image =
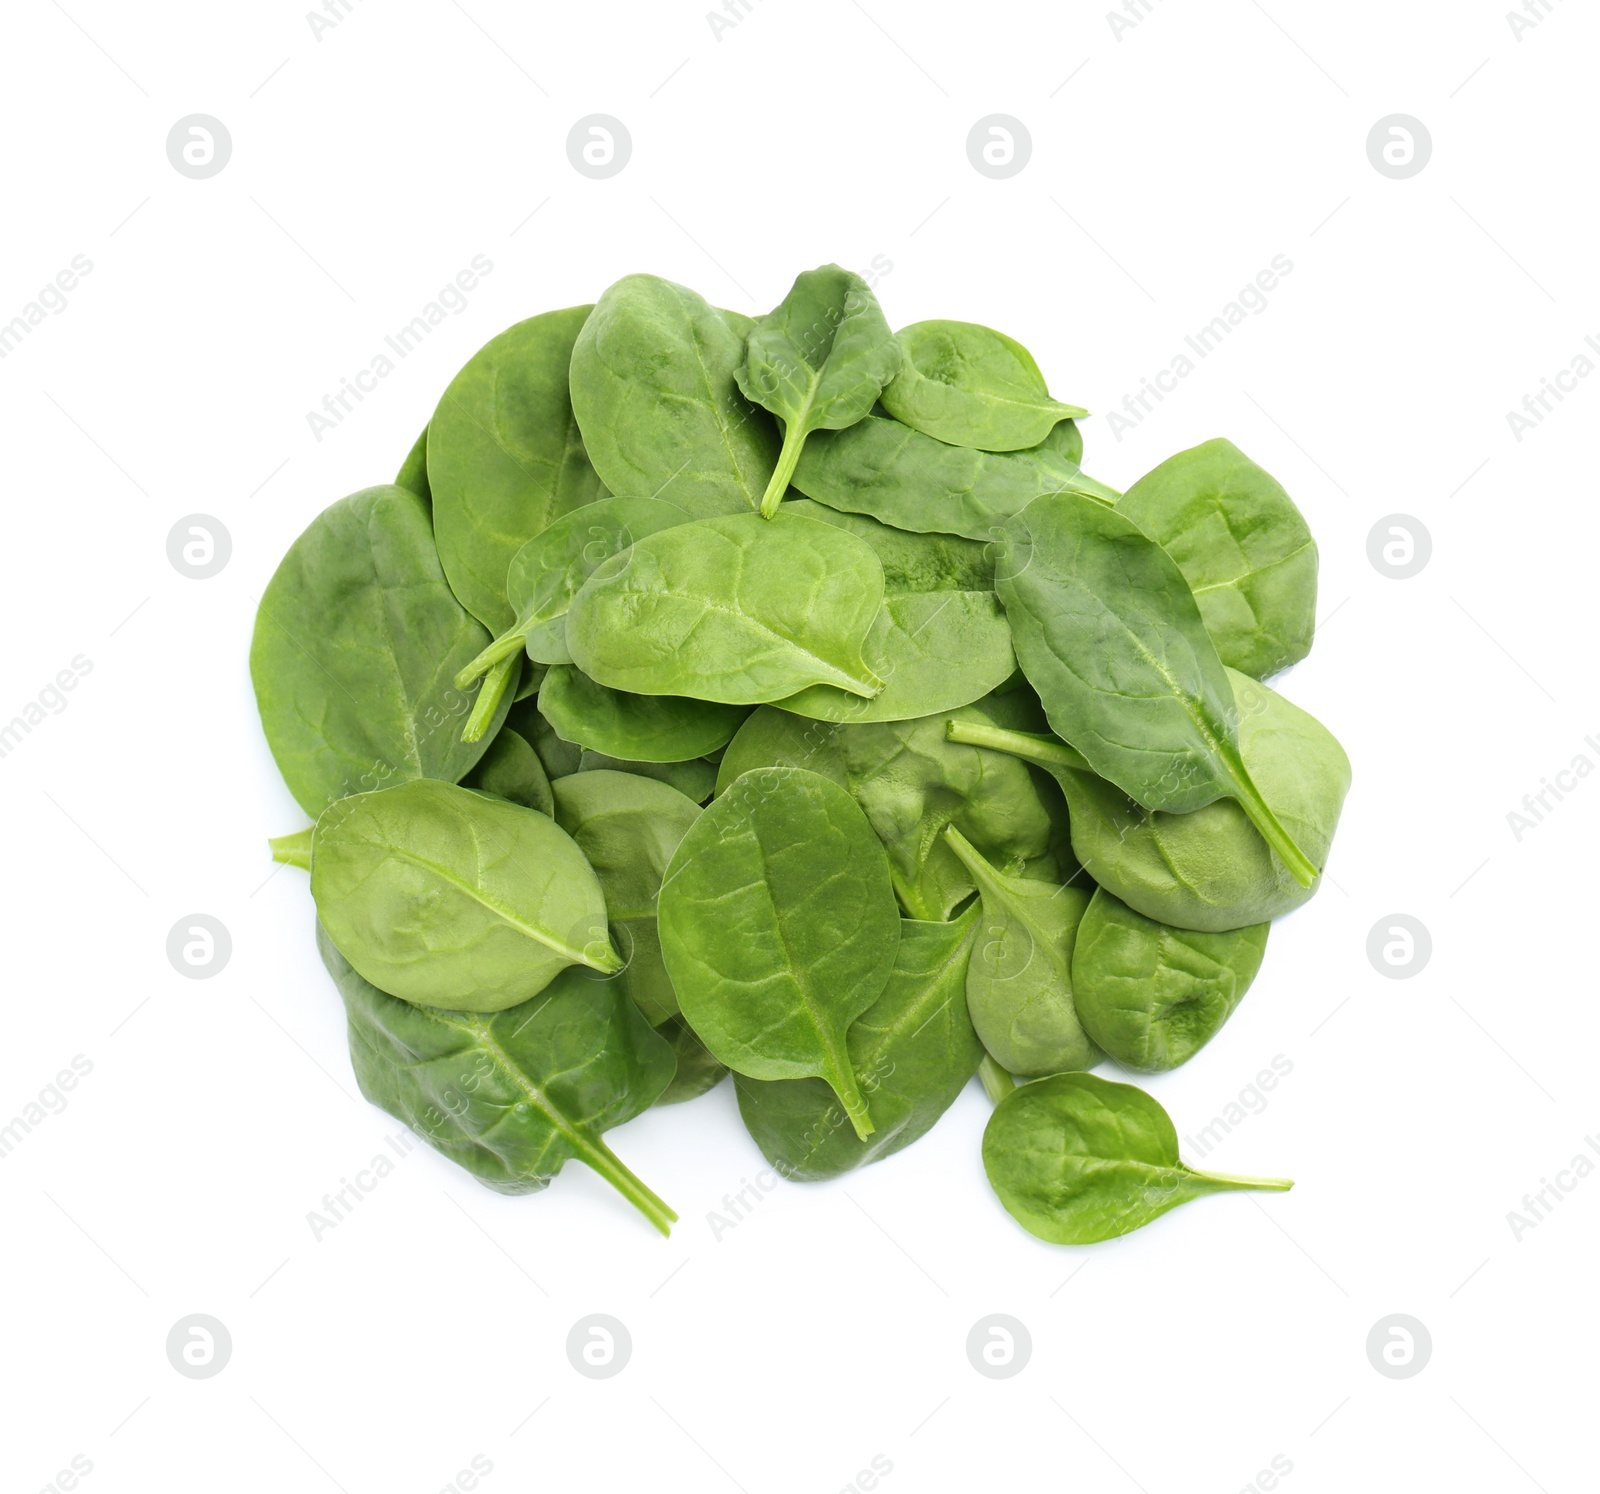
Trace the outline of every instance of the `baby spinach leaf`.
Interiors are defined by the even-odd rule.
[[[874,1127],[847,1052],[847,1027],[880,997],[894,963],[901,930],[886,857],[865,816],[846,792],[827,779],[798,768],[778,768],[739,779],[700,816],[677,847],[660,893],[659,922],[663,954],[685,1018],[709,1050],[736,1073],[759,1079],[823,1078],[837,1094],[859,1137],[870,1135]]]
[[[830,1088],[818,1078],[767,1081],[737,1078],[736,1090],[741,1116],[764,1156],[779,1174],[794,1181],[824,1180],[896,1153],[924,1136],[951,1105],[976,1070],[983,1052],[966,1011],[965,974],[979,924],[975,906],[950,923],[903,920],[895,964],[882,995],[848,1028],[847,1047],[875,1128],[870,1138],[859,1140]]]
[[[1044,378],[1028,350],[1010,337],[978,324],[932,319],[910,325],[895,335],[903,357],[898,374],[883,394],[883,405],[891,416],[921,433],[949,444],[995,452],[1021,450],[1039,445],[1059,421],[1086,416],[1087,410],[1050,399]]]
[[[1010,630],[993,588],[993,566],[983,545],[953,535],[912,533],[892,528],[868,516],[837,511],[805,499],[789,500],[783,512],[828,523],[862,538],[875,552],[885,573],[885,600],[867,650],[868,660],[886,683],[883,693],[867,701],[829,685],[815,685],[778,703],[782,709],[818,719],[852,722],[912,719],[972,703],[1005,682],[1016,669]]]
[[[1219,934],[1186,931],[1144,917],[1101,887],[1097,888],[1079,927],[1071,965],[1076,1009],[1085,1031],[1116,1061],[1136,1071],[1157,1072],[1173,1069],[1187,1061],[1217,1033],[1238,1005],[1258,972],[1271,926],[1267,922]]]
[[[496,1192],[515,1195],[541,1191],[568,1160],[579,1160],[612,1185],[665,1235],[678,1216],[607,1147],[602,1134],[649,1109],[673,1079],[673,1051],[623,996],[576,970],[568,971],[532,1000],[493,1014],[439,1010],[398,1001],[366,981],[340,953],[325,929],[318,927],[318,946],[346,1006],[352,1062],[362,1094]]]
[[[778,440],[770,416],[743,399],[734,376],[743,359],[746,320],[717,311],[695,292],[655,276],[635,274],[618,281],[604,293],[574,346],[570,373],[572,402],[590,459],[612,493],[667,498],[700,518],[757,509],[778,456]]]
[[[1022,763],[946,740],[944,715],[907,722],[843,725],[807,721],[780,710],[762,709],[753,714],[727,748],[718,775],[719,794],[747,771],[777,767],[799,767],[821,774],[847,790],[858,802],[887,851],[896,895],[909,918],[941,921],[975,889],[973,879],[939,833],[953,823],[989,856],[1012,872],[1048,859],[1054,826],[1037,784]],[[959,720],[991,728],[1001,703],[992,698],[954,713]]]
[[[781,418],[784,431],[783,445],[760,506],[764,516],[771,517],[784,495],[808,435],[815,430],[848,428],[867,415],[899,366],[899,351],[874,295],[861,276],[832,264],[799,274],[781,305],[754,324],[746,339],[744,360],[734,375],[745,397]]]
[[[1001,524],[1042,495],[1065,491],[1082,492],[1110,505],[1121,495],[1081,472],[1082,438],[1073,422],[1061,421],[1039,445],[1022,452],[990,453],[942,443],[892,419],[871,415],[844,431],[816,433],[808,442],[792,478],[793,486],[807,497],[839,510],[868,514],[903,531],[951,533],[982,541],[992,540]]]
[[[512,559],[506,579],[507,599],[517,619],[455,677],[461,689],[502,659],[526,649],[531,658],[548,665],[572,662],[565,644],[565,617],[573,597],[599,564],[625,551],[637,537],[685,522],[689,516],[672,504],[653,499],[612,497],[597,500],[554,521],[520,548]]]
[[[672,1016],[656,1030],[672,1046],[677,1062],[677,1070],[672,1082],[656,1102],[657,1107],[676,1104],[696,1098],[714,1088],[730,1072],[705,1047],[680,1016]]]
[[[1020,755],[1056,776],[1070,807],[1072,846],[1090,877],[1145,916],[1182,928],[1213,933],[1265,922],[1307,902],[1317,887],[1302,887],[1274,855],[1236,802],[1226,798],[1185,815],[1144,809],[1092,771],[1077,752],[1054,738],[998,730],[955,718],[948,727],[953,740]],[[1283,824],[1318,863],[1326,860],[1350,781],[1350,765],[1340,745],[1321,723],[1265,686],[1235,671],[1227,672],[1238,711],[1241,752],[1253,778]]]
[[[509,726],[503,726],[493,739],[483,757],[464,781],[465,786],[553,816],[554,802],[550,781],[539,757],[527,740]]]
[[[576,844],[551,818],[527,808],[432,780],[423,779],[335,802],[318,820],[313,843],[311,888],[321,920],[340,949],[367,980],[402,1000],[459,1011],[493,1012],[518,1004],[541,991],[562,968],[581,963],[608,974],[623,966],[606,933],[607,911],[599,880]]]
[[[1214,439],[1167,459],[1131,487],[1116,507],[1169,553],[1189,583],[1204,622],[1224,664],[1262,679],[1304,658],[1310,649],[1315,625],[1318,555],[1305,520],[1280,484],[1226,439]]]
[[[1147,809],[1190,812],[1224,797],[1235,799],[1299,885],[1310,888],[1320,871],[1279,821],[1248,771],[1239,747],[1237,710],[1229,680],[1181,571],[1165,550],[1123,515],[1081,495],[1057,494],[1040,499],[1006,523],[995,585],[1010,619],[1018,661],[1042,699],[1051,726],[1101,774]]]
[[[1086,889],[1009,876],[997,872],[954,827],[945,827],[944,836],[971,873],[979,889],[983,915],[980,941],[968,968],[966,989],[969,1014],[984,1048],[1009,1073],[1025,1077],[1092,1067],[1104,1056],[1085,1033],[1076,1013],[1071,973],[1075,938],[1091,897]]]
[[[614,941],[626,964],[617,978],[652,1024],[660,1024],[678,1011],[678,1002],[662,958],[657,922],[657,902],[663,876],[675,850],[701,812],[698,805],[667,784],[620,771],[582,771],[555,781],[555,822],[570,835],[593,869],[603,891]]]
[[[668,784],[696,804],[704,804],[712,795],[716,784],[717,765],[705,759],[674,763],[659,763],[624,760],[584,749],[578,760],[575,771],[586,772],[610,769]]]
[[[539,710],[560,736],[587,749],[630,761],[687,762],[726,745],[749,713],[749,708],[669,695],[639,695],[599,685],[571,664],[551,667],[539,692]]]
[[[427,470],[433,493],[435,530],[441,565],[461,603],[494,632],[508,628],[516,617],[506,595],[507,567],[523,544],[560,516],[606,495],[586,455],[568,395],[568,371],[574,343],[593,308],[577,306],[528,318],[495,337],[468,361],[446,390],[428,427]]]
[[[415,777],[459,781],[481,757],[484,746],[458,740],[473,698],[452,685],[452,676],[487,642],[487,634],[454,597],[440,568],[425,501],[407,489],[389,486],[365,489],[325,509],[292,545],[263,593],[251,646],[250,667],[263,726],[279,770],[298,803],[313,818],[338,798]]]
[[[1291,1180],[1241,1177],[1197,1171],[1180,1162],[1176,1132],[1165,1110],[1144,1091],[1080,1072],[1045,1077],[1017,1088],[997,1105],[984,1132],[984,1170],[1004,1206],[1032,1235],[1056,1244],[1087,1244],[1119,1236],[1147,1224],[1174,1207],[1211,1193],[1240,1190],[1284,1191],[1293,1186]]]
[[[602,684],[639,694],[678,695],[733,704],[754,704],[793,695],[810,684],[827,682],[859,696],[873,696],[884,687],[862,654],[883,597],[883,570],[869,545],[840,529],[784,513],[768,521],[746,514],[698,521],[645,536],[595,570],[574,599],[567,618],[567,645],[581,670]]]
[[[428,430],[425,426],[404,461],[394,481],[394,485],[413,491],[426,502],[431,504],[431,489],[428,477],[426,459]]]

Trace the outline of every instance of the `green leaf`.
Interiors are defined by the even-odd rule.
[[[668,695],[638,695],[600,685],[570,664],[551,667],[539,694],[539,710],[561,737],[588,749],[627,761],[682,762],[703,757],[727,744],[749,713],[749,708]]]
[[[903,356],[899,372],[882,396],[888,414],[919,432],[949,444],[995,452],[1019,450],[1037,446],[1059,421],[1087,416],[1088,410],[1053,400],[1034,359],[1025,347],[1006,335],[977,324],[932,319],[910,325],[895,335]]]
[[[817,429],[843,429],[865,418],[899,367],[899,351],[872,291],[859,275],[832,264],[799,274],[781,305],[756,323],[746,339],[744,361],[735,373],[740,389],[748,399],[780,417],[785,428],[782,449],[761,503],[761,513],[770,518],[782,499],[808,436]]]
[[[677,695],[732,704],[753,704],[785,697],[815,683],[833,684],[855,695],[872,696],[884,688],[861,652],[883,599],[882,567],[868,545],[843,530],[785,514],[768,521],[746,514],[685,524],[639,538],[628,551],[602,564],[578,592],[567,617],[567,642],[577,666],[598,683],[639,694]]]
[[[1179,1067],[1209,1042],[1236,1009],[1259,970],[1271,925],[1266,922],[1222,933],[1203,933],[1180,929],[1144,917],[1101,887],[1097,889],[1080,925],[1073,954],[1072,975],[1077,1014],[1088,1034],[1117,1062],[1137,1071],[1160,1072]]]
[[[968,969],[966,989],[970,1018],[986,1051],[1010,1074],[1026,1077],[1093,1067],[1103,1056],[1084,1031],[1076,1014],[1071,974],[1074,943],[1091,895],[1087,889],[1004,875],[996,871],[953,826],[943,833],[978,885],[983,915],[980,941]]]
[[[379,989],[412,1003],[476,1012],[498,1011],[536,996],[561,969],[578,962],[609,974],[623,965],[606,934],[607,910],[599,882],[580,849],[550,817],[515,804],[430,780],[419,780],[390,789],[339,800],[318,819],[313,844],[311,887],[321,920],[347,959]]]
[[[482,755],[484,746],[458,740],[474,698],[453,685],[453,676],[488,641],[488,635],[454,597],[439,566],[426,502],[409,490],[388,486],[363,490],[325,509],[292,545],[262,595],[251,646],[250,668],[265,734],[280,772],[295,799],[313,819],[338,798],[414,778],[460,781]],[[503,706],[491,723],[505,719]]]
[[[509,726],[503,726],[493,739],[483,757],[463,785],[549,815],[554,815],[554,803],[550,781],[536,752],[526,739]]]
[[[1082,439],[1074,422],[1060,421],[1038,446],[1021,452],[989,453],[942,443],[892,419],[871,415],[844,431],[818,433],[809,440],[792,478],[793,486],[809,498],[841,511],[865,513],[897,528],[917,532],[942,532],[982,541],[993,540],[1001,525],[1042,495],[1066,491],[1082,492],[1110,504],[1121,495],[1081,472]]]
[[[659,917],[663,954],[685,1018],[713,1055],[736,1072],[759,1080],[822,1077],[839,1097],[859,1137],[874,1129],[847,1052],[846,1029],[881,995],[895,960],[900,928],[886,856],[865,817],[850,796],[827,779],[801,769],[781,768],[739,779],[703,813],[679,844],[661,889]]]
[[[858,1138],[830,1088],[819,1078],[768,1081],[740,1078],[735,1083],[741,1117],[765,1157],[782,1176],[799,1182],[827,1179],[898,1152],[922,1137],[946,1111],[976,1071],[983,1052],[966,1011],[965,973],[978,929],[976,906],[950,923],[903,920],[896,961],[882,995],[849,1027],[846,1046],[875,1128],[867,1140]]]
[[[568,370],[575,340],[593,308],[577,306],[528,318],[495,337],[473,356],[446,389],[428,428],[427,470],[433,493],[434,521],[441,565],[462,604],[495,633],[511,626],[515,615],[506,595],[507,570],[519,548],[556,518],[605,496],[605,489],[586,456],[568,395]]]
[[[426,459],[428,430],[425,426],[404,461],[394,481],[394,485],[408,489],[431,505],[431,488],[429,482]]]
[[[618,281],[603,294],[573,349],[570,393],[589,456],[610,491],[626,496],[666,498],[700,518],[757,509],[777,458],[779,442],[770,417],[744,400],[734,379],[743,358],[746,320],[714,309],[695,292],[655,276],[635,274]]]
[[[657,903],[663,876],[676,848],[701,812],[698,805],[667,784],[618,771],[582,771],[555,781],[555,821],[578,845],[600,881],[614,941],[626,964],[617,978],[653,1026],[677,1013],[679,1004],[662,958],[657,922]]]
[[[789,500],[783,512],[828,523],[862,538],[875,552],[885,573],[885,601],[867,649],[868,661],[886,683],[883,693],[867,701],[830,685],[817,685],[777,703],[782,709],[817,719],[848,722],[907,720],[963,706],[990,694],[1016,671],[1010,629],[993,588],[993,567],[984,545],[952,535],[913,533],[892,528],[868,516],[837,511],[805,499]]]
[[[680,1016],[673,1016],[656,1030],[672,1046],[677,1062],[677,1071],[672,1082],[656,1102],[657,1106],[673,1105],[694,1099],[716,1087],[729,1072],[705,1047]]]
[[[343,957],[326,931],[319,926],[318,947],[346,1005],[353,1068],[363,1094],[494,1191],[515,1195],[543,1190],[566,1161],[579,1160],[612,1185],[665,1235],[678,1216],[619,1160],[602,1139],[604,1132],[644,1112],[665,1090],[673,1076],[673,1051],[621,994],[575,970],[558,977],[540,996],[496,1014],[444,1011],[396,1001],[366,981]]]
[[[889,856],[895,892],[909,918],[939,921],[974,891],[975,882],[939,833],[953,823],[986,855],[1010,872],[1044,863],[1047,876],[1057,869],[1048,854],[1056,830],[1039,786],[1022,763],[946,740],[944,715],[906,722],[841,725],[809,722],[780,710],[762,709],[753,714],[727,748],[719,772],[719,793],[748,771],[793,765],[822,774],[856,798]],[[956,719],[991,728],[1004,703],[992,698],[956,712]]]
[[[1276,817],[1250,776],[1239,748],[1238,715],[1232,688],[1183,575],[1171,557],[1128,518],[1081,495],[1061,494],[1040,499],[1006,524],[995,584],[1012,626],[1018,660],[1042,700],[1052,728],[1100,774],[1148,809],[1191,812],[1224,797],[1235,799],[1296,881],[1310,888],[1320,871]]]
[[[1147,1224],[1174,1207],[1211,1193],[1240,1190],[1286,1191],[1293,1183],[1286,1179],[1236,1177],[1195,1171],[1180,1161],[1176,1133],[1168,1114],[1153,1098],[1138,1089],[1080,1072],[1035,1079],[1002,1099],[990,1117],[983,1139],[984,1170],[1004,1206],[1032,1235],[1056,1244],[1087,1244],[1119,1236]]]
[[[1262,679],[1304,658],[1311,648],[1315,625],[1318,551],[1304,519],[1281,485],[1227,440],[1215,439],[1170,457],[1132,486],[1116,507],[1170,554],[1190,585],[1207,629],[1224,664]]]
[[[658,763],[619,759],[601,753],[583,750],[574,771],[586,772],[610,769],[668,784],[696,804],[703,804],[710,799],[715,788],[717,765],[705,759],[676,763]]]
[[[1265,922],[1304,904],[1317,890],[1301,886],[1272,852],[1236,801],[1224,798],[1186,815],[1146,810],[1090,770],[1080,754],[1053,737],[1005,731],[957,718],[948,727],[953,741],[1019,755],[1055,776],[1070,806],[1072,848],[1091,878],[1147,917],[1185,929],[1219,932]],[[1350,764],[1338,742],[1320,722],[1265,686],[1234,671],[1227,672],[1238,711],[1240,750],[1252,777],[1276,815],[1317,863],[1326,861],[1351,778]]]

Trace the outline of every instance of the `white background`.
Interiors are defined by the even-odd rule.
[[[90,1491],[444,1491],[477,1454],[494,1468],[478,1487],[838,1492],[880,1456],[888,1491],[989,1489],[1002,1479],[1115,1494],[1245,1490],[1278,1456],[1288,1491],[1591,1489],[1596,1181],[1583,1180],[1518,1240],[1506,1217],[1599,1133],[1592,929],[1600,783],[1587,778],[1518,842],[1506,816],[1596,738],[1594,379],[1517,441],[1505,416],[1596,334],[1592,10],[1562,2],[1518,39],[1500,2],[1159,1],[1118,39],[1099,4],[936,6],[904,0],[760,0],[718,39],[700,1],[604,6],[361,0],[318,41],[299,4],[14,0],[5,7],[3,322],[80,253],[94,270],[0,365],[7,522],[0,721],[22,711],[79,654],[93,669],[1,763],[8,939],[0,1124],[81,1054],[93,1071],[4,1157],[0,1485],[31,1494],[80,1457]],[[422,1147],[320,1242],[306,1217],[399,1128],[355,1094],[338,1000],[316,957],[305,877],[268,862],[264,839],[303,824],[261,741],[245,665],[255,600],[288,543],[324,504],[393,473],[455,368],[501,327],[647,269],[759,314],[812,264],[893,262],[876,287],[893,325],[937,315],[992,323],[1029,343],[1059,397],[1109,412],[1279,253],[1294,265],[1268,303],[1120,442],[1103,416],[1085,422],[1087,470],[1121,488],[1175,449],[1227,434],[1289,486],[1321,544],[1323,629],[1283,689],[1342,737],[1356,780],[1319,898],[1275,929],[1261,978],[1229,1026],[1192,1065],[1147,1085],[1193,1135],[1281,1055],[1293,1070],[1205,1161],[1299,1180],[1292,1194],[1206,1199],[1120,1241],[1082,1250],[1047,1247],[1016,1228],[984,1184],[977,1148],[987,1106],[975,1084],[918,1147],[833,1185],[777,1185],[718,1239],[706,1217],[761,1169],[728,1088],[613,1132],[612,1145],[683,1217],[668,1241],[577,1165],[535,1198],[498,1198]],[[495,266],[466,306],[320,443],[306,416],[480,252]],[[563,1348],[573,1322],[603,1311],[629,1326],[634,1358],[615,1379],[580,1378]],[[585,180],[566,159],[568,128],[597,111],[626,122],[634,155],[612,180]],[[197,911],[226,924],[234,952],[215,979],[185,980],[166,959],[168,929]],[[180,176],[164,153],[172,123],[199,111],[227,124],[233,158],[208,181]],[[1028,1326],[1032,1361],[1013,1379],[986,1380],[966,1360],[968,1329],[998,1311]],[[991,112],[1023,120],[1034,144],[1026,170],[996,182],[968,164],[966,133]],[[184,1379],[166,1361],[168,1329],[195,1312],[227,1325],[233,1358],[214,1379]],[[1398,111],[1427,124],[1433,159],[1408,181],[1380,175],[1365,151],[1372,124]],[[1432,932],[1432,961],[1410,980],[1384,979],[1367,959],[1368,930],[1398,911]],[[1367,1360],[1368,1330],[1396,1312],[1427,1325],[1433,1357],[1414,1378],[1386,1379]],[[193,512],[222,520],[233,558],[203,582],[168,563],[167,531]],[[1368,562],[1368,531],[1395,512],[1422,520],[1434,555],[1409,581]]]

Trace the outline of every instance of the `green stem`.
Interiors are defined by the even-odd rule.
[[[680,1217],[620,1160],[600,1138],[591,1138],[589,1148],[580,1153],[581,1159],[594,1171],[609,1183],[630,1202],[664,1235],[670,1235],[670,1225]]]
[[[495,715],[518,666],[519,654],[514,651],[493,665],[484,680],[462,732],[461,741],[471,743],[481,740]]]
[[[527,634],[520,624],[498,637],[460,671],[454,681],[456,688],[464,690],[496,664],[521,650],[526,644]]]
[[[1207,1172],[1189,1168],[1192,1175],[1229,1190],[1288,1191],[1294,1186],[1293,1180],[1280,1178],[1267,1178]]]
[[[313,827],[308,827],[301,831],[269,839],[268,844],[275,862],[297,866],[309,871],[311,862]]]
[[[1319,874],[1319,869],[1314,865],[1280,823],[1245,770],[1241,759],[1235,765],[1235,797],[1257,831],[1277,855],[1300,886],[1311,887]]]
[[[986,1052],[978,1067],[978,1076],[991,1102],[997,1105],[1016,1088],[1015,1080]]]
[[[769,519],[774,516],[788,488],[808,432],[801,421],[787,423],[779,458],[762,500],[760,510],[762,516]]]
[[[1005,752],[1046,767],[1057,767],[1082,771],[1093,771],[1089,764],[1077,751],[1058,739],[1050,736],[1012,731],[962,720],[947,721],[946,734],[949,741]]]
[[[871,1118],[867,1102],[861,1093],[853,1070],[850,1066],[847,1057],[841,1057],[835,1065],[835,1074],[823,1076],[834,1091],[852,1124],[858,1138],[864,1141],[875,1131],[875,1125]]]

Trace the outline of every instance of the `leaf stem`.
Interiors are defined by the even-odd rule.
[[[640,1210],[653,1226],[664,1235],[670,1235],[670,1226],[680,1217],[614,1154],[601,1138],[589,1138],[589,1147],[578,1154],[586,1164]]]
[[[1235,798],[1255,828],[1301,887],[1312,887],[1320,872],[1283,827],[1252,781],[1240,760],[1234,766]]]
[[[787,423],[778,461],[761,502],[760,511],[763,517],[770,519],[775,515],[788,488],[808,433],[802,421],[796,420]]]
[[[985,1053],[978,1068],[978,1076],[991,1103],[998,1104],[1017,1087],[1014,1078],[998,1064],[993,1057]]]
[[[461,740],[467,744],[481,740],[509,687],[519,663],[518,651],[511,651],[491,667],[480,688],[472,710],[463,729]]]
[[[1292,1179],[1246,1176],[1209,1172],[1188,1168],[1189,1172],[1194,1176],[1228,1189],[1266,1191],[1288,1191],[1295,1185]]]
[[[835,1065],[835,1074],[823,1076],[834,1091],[851,1122],[857,1136],[861,1140],[866,1140],[876,1129],[866,1101],[862,1095],[854,1072],[846,1057]]]
[[[313,827],[308,827],[300,831],[269,839],[268,843],[274,861],[283,864],[293,865],[309,870],[311,862]]]
[[[466,689],[483,674],[506,657],[515,653],[525,646],[527,635],[520,625],[496,638],[455,676],[454,683],[457,689]]]
[[[1093,771],[1087,761],[1073,748],[1056,738],[1039,734],[1017,732],[972,722],[952,719],[946,723],[946,738],[953,742],[1005,752],[1046,767],[1058,767],[1083,771]]]

